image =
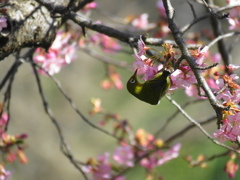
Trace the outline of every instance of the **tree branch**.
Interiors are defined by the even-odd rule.
[[[226,44],[224,39],[219,39],[217,43],[218,50],[221,55],[223,61],[226,68],[225,67],[225,72],[229,72],[229,70],[227,66],[232,63],[232,59],[230,54],[228,52],[228,48],[227,50]],[[215,13],[211,13],[211,21],[213,32],[215,36],[216,37],[221,36],[223,34],[221,25],[220,20],[216,17]],[[209,8],[206,2],[204,0],[202,1],[206,3],[205,4],[208,8],[209,10]]]
[[[215,111],[217,115],[218,119],[218,124],[220,124],[220,122],[222,119],[222,112],[221,112],[224,108],[218,101],[211,90],[206,81],[201,74],[201,72],[195,68],[197,65],[194,58],[191,56],[188,50],[187,46],[182,37],[182,35],[174,21],[174,10],[170,2],[170,0],[163,0],[163,2],[166,12],[168,19],[169,27],[175,40],[181,51],[183,58],[186,59],[194,74],[196,78],[199,85],[200,86],[201,86],[208,98],[210,103]]]
[[[74,158],[70,150],[70,148],[66,141],[64,137],[60,126],[57,120],[54,116],[51,110],[48,105],[48,103],[46,99],[45,95],[43,91],[41,83],[36,67],[36,65],[32,63],[33,64],[31,64],[35,75],[38,88],[40,96],[42,100],[43,106],[46,113],[48,115],[52,122],[55,126],[57,130],[58,134],[60,138],[61,143],[60,144],[60,148],[63,153],[70,161],[76,168],[77,169],[80,171],[83,176],[85,180],[89,180],[88,179],[86,175],[81,168],[82,167],[79,167],[78,163]]]
[[[196,126],[202,131],[204,135],[214,143],[217,145],[221,146],[228,149],[238,153],[240,153],[240,150],[233,148],[221,143],[218,141],[212,138],[210,134],[196,121],[187,114],[189,113],[187,113],[183,110],[179,104],[178,104],[168,96],[166,96],[169,101],[181,111],[182,115],[186,117],[187,119],[188,120]]]

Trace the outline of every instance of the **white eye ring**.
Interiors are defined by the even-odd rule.
[[[135,83],[135,79],[130,79],[130,83],[133,83],[131,84]]]

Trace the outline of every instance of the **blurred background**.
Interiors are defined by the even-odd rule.
[[[28,137],[26,141],[27,145],[26,154],[30,161],[25,165],[18,163],[9,164],[5,167],[13,173],[11,180],[64,180],[68,179],[75,180],[82,180],[81,175],[61,152],[59,147],[60,145],[59,137],[55,127],[44,111],[32,70],[29,64],[25,63],[19,69],[13,85],[11,108],[11,120],[9,126],[9,134],[16,134],[27,133]],[[100,86],[100,81],[104,79],[106,72],[106,68],[105,64],[83,52],[80,51],[76,60],[69,65],[64,67],[59,74],[55,75],[67,93],[73,100],[84,115],[93,122],[97,123],[101,120],[102,116],[90,116],[88,112],[92,107],[90,101],[91,98],[102,98],[102,106],[107,112],[118,113],[121,119],[127,119],[131,124],[135,132],[138,128],[143,128],[148,132],[154,134],[177,109],[164,97],[159,106],[152,106],[140,101],[129,94],[125,87],[120,91],[116,89],[105,91]],[[83,162],[91,157],[95,158],[100,154],[107,152],[113,153],[116,146],[116,140],[88,126],[73,110],[68,103],[59,92],[55,85],[50,78],[40,75],[49,104],[63,131],[65,137],[75,158]],[[194,168],[190,168],[184,159],[185,155],[192,155],[195,159],[200,153],[209,156],[223,152],[226,150],[214,144],[209,140],[196,128],[176,140],[183,145],[179,157],[161,166],[156,170],[167,180],[184,180],[188,179],[203,180],[201,179],[211,180],[215,179],[222,180],[228,179],[227,175],[223,171],[227,158],[219,158],[208,163],[208,167],[203,169],[199,167]],[[149,13],[149,22],[154,22],[158,17],[156,6],[157,1],[133,0],[100,0],[96,2],[99,4],[98,11],[92,12],[92,20],[100,20],[110,26],[113,22],[102,13],[111,14],[117,17],[123,18],[130,14],[137,15],[144,13]],[[187,1],[183,0],[172,0],[172,3],[175,8],[177,24],[182,27],[193,20],[193,16]],[[215,114],[210,105],[207,101],[187,107],[186,111],[197,120],[203,120]],[[178,115],[167,129],[161,134],[161,138],[165,139],[184,127],[188,122],[182,115]],[[136,167],[127,173],[127,180],[144,180],[145,171],[140,167]],[[180,104],[183,104],[192,99],[185,95],[181,89],[170,96]],[[113,55],[105,54],[106,55],[120,61],[125,61],[131,63],[135,60],[130,54],[122,53],[118,53]],[[0,77],[4,77],[8,69],[14,61],[10,57],[1,62],[0,71]],[[132,73],[124,69],[117,68],[125,85]],[[209,20],[204,20],[190,30],[195,31],[210,27]],[[199,16],[205,13],[205,8],[197,4],[193,3],[197,14]],[[204,127],[211,135],[216,129],[216,123],[214,122]],[[237,51],[233,51],[233,60],[237,56]],[[107,130],[112,131],[111,126],[106,126]],[[240,178],[239,172],[235,179]],[[127,47],[127,51],[131,52],[131,49]]]

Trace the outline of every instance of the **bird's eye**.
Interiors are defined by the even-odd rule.
[[[135,83],[135,79],[130,79],[130,83],[133,83],[131,84]]]

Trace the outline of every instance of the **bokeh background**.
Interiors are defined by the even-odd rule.
[[[34,76],[30,65],[25,63],[18,70],[13,86],[11,109],[11,120],[9,126],[9,133],[18,134],[25,132],[30,136],[26,139],[27,147],[26,152],[29,162],[25,165],[16,162],[5,167],[13,172],[11,180],[64,180],[68,179],[75,180],[82,180],[81,175],[61,152],[59,147],[60,143],[56,129],[48,117],[44,112]],[[90,98],[102,98],[102,105],[105,110],[109,112],[118,113],[122,119],[127,119],[132,125],[134,131],[140,128],[144,128],[148,132],[153,133],[157,131],[164,123],[169,116],[177,110],[166,98],[163,98],[160,105],[156,106],[149,105],[138,100],[129,94],[125,88],[121,91],[114,89],[107,91],[103,90],[99,85],[101,80],[105,77],[106,67],[103,63],[85,53],[80,51],[76,60],[68,66],[64,67],[59,74],[55,76],[61,83],[63,87],[76,104],[83,114],[96,124],[101,120],[102,116],[89,116],[88,112],[91,109]],[[85,161],[91,157],[95,158],[100,154],[107,152],[113,153],[116,143],[114,139],[88,126],[72,109],[68,103],[59,92],[55,85],[50,78],[42,75],[41,78],[50,106],[61,127],[73,154],[78,160]],[[208,167],[204,169],[199,167],[191,168],[184,160],[184,156],[191,155],[195,158],[200,154],[208,156],[225,151],[226,150],[215,145],[202,134],[199,130],[195,128],[183,136],[178,138],[176,142],[182,142],[182,147],[179,158],[171,161],[156,169],[166,180],[184,180],[188,179],[203,180],[225,180],[229,178],[223,171],[227,158],[219,158],[208,163]],[[156,7],[156,1],[151,0],[147,1],[143,0],[99,0],[97,2],[99,6],[99,10],[92,13],[92,20],[100,20],[110,26],[115,26],[110,19],[101,12],[123,18],[130,14],[137,15],[145,12],[150,15],[149,21],[153,22],[157,19],[158,15]],[[193,20],[193,16],[187,1],[183,0],[171,0],[176,12],[176,21],[181,27]],[[191,116],[197,120],[204,120],[204,118],[210,117],[214,112],[208,102],[205,102],[190,106],[186,110]],[[161,138],[167,138],[189,123],[182,115],[178,115],[167,129],[161,134]],[[127,180],[144,180],[145,171],[140,167],[137,167],[127,173]],[[182,105],[192,99],[185,95],[181,89],[170,96]],[[126,61],[131,64],[134,60],[130,54],[122,53],[112,55],[104,54],[120,61]],[[0,71],[0,76],[2,79],[13,62],[10,57],[1,62]],[[116,68],[121,75],[124,85],[133,72],[124,69]],[[199,31],[200,29],[209,28],[210,24],[208,20],[204,20],[190,30],[193,31]],[[196,11],[199,16],[205,13],[205,8],[197,4],[193,3]],[[204,126],[210,134],[216,130],[216,122]],[[233,59],[237,62],[237,52],[233,51]],[[216,1],[216,3],[223,3],[226,1]],[[111,130],[111,126],[107,126],[107,130]],[[240,178],[239,172],[235,179]],[[128,52],[132,50],[127,47]]]

